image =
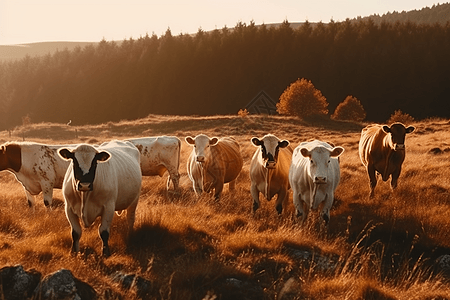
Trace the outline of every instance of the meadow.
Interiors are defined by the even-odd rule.
[[[44,205],[40,194],[37,198],[35,210],[28,208],[23,188],[8,171],[0,172],[0,267],[21,264],[26,270],[34,269],[45,275],[63,268],[71,270],[75,277],[90,284],[97,292],[99,299],[356,299],[450,299],[450,275],[436,268],[436,259],[450,252],[450,177],[446,171],[450,168],[450,120],[430,119],[413,123],[417,130],[406,137],[406,156],[398,188],[392,193],[388,182],[379,181],[374,199],[369,199],[368,177],[358,155],[358,143],[361,129],[368,124],[315,119],[304,121],[290,117],[250,115],[246,116],[164,116],[150,115],[143,119],[75,127],[64,124],[47,123],[31,124],[0,132],[0,142],[22,140],[57,144],[86,142],[94,144],[110,140],[159,135],[174,135],[182,140],[180,171],[181,175],[181,189],[179,193],[165,192],[166,177],[144,177],[133,234],[127,236],[126,220],[124,215],[114,217],[110,241],[112,255],[106,259],[101,256],[101,241],[98,235],[98,222],[82,232],[79,255],[70,255],[71,239],[70,228],[64,212],[64,203],[60,189],[54,191],[54,203],[49,211]],[[336,193],[328,228],[323,228],[314,212],[303,226],[295,216],[291,193],[281,215],[277,215],[273,198],[270,202],[261,198],[261,208],[253,214],[250,191],[249,166],[255,148],[249,140],[254,136],[262,138],[267,132],[289,141],[294,148],[301,142],[315,138],[346,148],[340,159],[341,181]],[[183,140],[187,135],[194,136],[203,132],[211,137],[234,136],[240,143],[244,164],[234,193],[229,193],[227,185],[220,200],[216,201],[208,195],[196,197],[186,173],[186,162],[191,149]],[[135,274],[152,284],[144,296],[135,289],[125,289],[112,278],[118,274]]]

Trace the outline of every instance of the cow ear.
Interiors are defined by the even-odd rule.
[[[289,141],[285,140],[284,140],[280,142],[278,142],[279,149],[280,148],[284,148],[288,146],[289,145]]]
[[[333,157],[338,157],[344,152],[344,148],[339,146],[338,146],[334,148],[330,151],[330,156]]]
[[[0,152],[5,153],[6,152],[6,148],[3,144],[0,149]]]
[[[386,133],[390,133],[391,132],[391,128],[389,126],[385,125],[382,127],[382,130]]]
[[[210,139],[209,143],[211,146],[215,146],[218,142],[220,140],[216,137],[212,137],[214,138]]]
[[[73,153],[69,150],[65,148],[62,148],[58,150],[59,155],[64,159],[69,160],[69,159],[73,159],[74,157]]]
[[[415,127],[414,126],[410,126],[406,128],[406,133],[409,134],[407,133],[412,133],[415,129]]]
[[[110,158],[110,154],[108,152],[104,151],[103,151],[101,152],[100,152],[95,155],[95,159],[98,161],[102,162],[106,162]]]
[[[256,146],[260,146],[264,143],[257,138],[257,137],[253,137],[251,140],[252,143]]]
[[[190,136],[187,136],[185,139],[186,143],[190,145],[194,145],[195,144],[195,140]]]
[[[301,153],[303,157],[311,157],[311,155],[310,151],[306,148],[302,148],[300,149],[300,153]]]

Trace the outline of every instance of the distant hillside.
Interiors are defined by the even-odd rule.
[[[381,15],[373,15],[365,17],[359,17],[352,20],[371,19],[378,24],[384,21],[389,22],[404,22],[408,21],[415,22],[419,24],[428,24],[439,23],[443,25],[447,22],[450,22],[450,3],[433,5],[431,8],[427,7],[417,10],[397,12],[389,12],[380,16]],[[41,43],[34,43],[19,45],[0,45],[0,62],[21,59],[27,55],[32,57],[37,56],[52,54],[57,51],[61,51],[66,49],[71,50],[79,46],[82,48],[88,45],[98,43],[88,42],[43,42]],[[304,22],[294,22],[289,24],[294,30],[304,24]],[[274,27],[278,27],[282,23],[276,23],[272,24],[265,24],[267,28]],[[315,23],[309,23],[314,27]]]
[[[44,42],[40,43],[34,43],[18,45],[0,45],[0,61],[7,61],[21,59],[29,54],[30,57],[47,55],[48,54],[52,54],[57,51],[72,50],[77,47],[84,47],[91,44],[97,44],[90,42]]]
[[[407,22],[413,22],[419,24],[431,24],[438,23],[444,25],[448,22],[450,22],[450,3],[445,3],[441,4],[433,5],[431,8],[427,7],[417,10],[397,12],[389,12],[380,16],[381,15],[372,15],[367,17],[361,18],[357,18],[357,20],[362,19],[369,19],[373,20],[377,24],[384,22],[396,23],[397,21],[402,23]]]

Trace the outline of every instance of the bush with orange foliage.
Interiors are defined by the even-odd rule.
[[[360,122],[364,120],[366,116],[366,113],[362,105],[359,100],[355,97],[348,95],[343,102],[340,103],[336,108],[334,112],[331,116],[332,119],[337,120],[344,120],[355,121]]]
[[[282,115],[296,116],[303,119],[310,116],[317,115],[328,115],[328,103],[326,99],[322,94],[320,90],[316,89],[310,80],[303,78],[297,80],[288,87],[279,98],[279,103],[277,103],[277,112]]]
[[[387,124],[391,124],[397,122],[399,122],[405,124],[409,124],[413,122],[414,122],[414,118],[408,114],[407,113],[403,113],[400,109],[393,112],[395,113],[391,115],[389,120],[387,120]]]

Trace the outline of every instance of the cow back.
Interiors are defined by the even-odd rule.
[[[131,139],[128,140],[136,146],[140,153],[140,160],[142,175],[145,176],[154,176],[156,175],[163,176],[166,171],[171,169],[178,170],[180,158],[181,142],[177,137],[167,136],[159,136],[157,137],[150,137]]]
[[[57,154],[57,150],[64,146],[60,145],[51,145],[29,142],[19,142],[15,143],[10,143],[6,146],[7,152],[10,152],[9,157],[9,170],[13,172],[18,180],[26,189],[30,194],[35,195],[39,194],[44,189],[61,188],[63,181],[69,162],[63,159]],[[16,167],[10,167],[16,165]]]
[[[384,143],[384,140],[387,134],[382,130],[382,126],[377,124],[372,124],[374,125],[369,125],[363,129],[361,133],[361,137],[359,143],[359,152],[360,158],[364,166],[367,166],[371,162],[377,161],[381,159],[389,149]]]
[[[121,210],[125,209],[139,196],[140,192],[142,178],[140,166],[140,153],[132,143],[126,142],[113,141],[102,145],[98,148],[98,151],[107,151],[111,154],[111,158],[106,162],[97,164],[96,176],[93,184],[95,191],[102,195],[110,194],[113,198],[109,200],[115,201],[115,210]]]

